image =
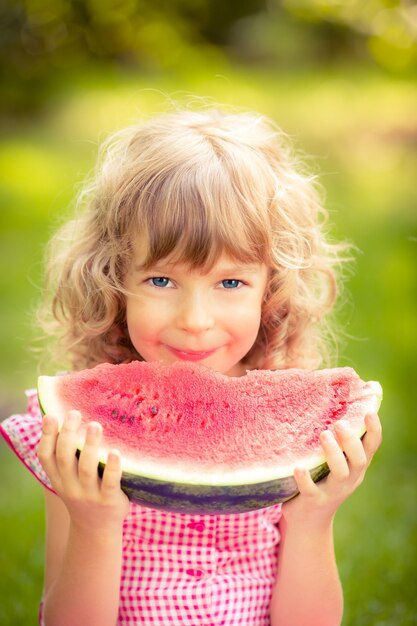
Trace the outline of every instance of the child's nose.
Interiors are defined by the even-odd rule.
[[[191,333],[199,333],[214,327],[214,313],[210,304],[209,299],[201,294],[191,293],[192,294],[185,295],[181,304],[178,315],[177,322],[180,328]]]

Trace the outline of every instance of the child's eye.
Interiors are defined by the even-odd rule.
[[[221,281],[221,285],[226,289],[235,289],[241,285],[242,283],[243,282],[237,279],[226,279]]]
[[[170,283],[170,279],[166,277],[152,277],[147,280],[151,284],[156,287],[161,288],[166,287]]]

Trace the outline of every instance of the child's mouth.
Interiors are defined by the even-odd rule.
[[[202,360],[214,353],[216,349],[205,351],[187,351],[174,348],[170,346],[166,346],[170,352],[174,354],[178,358],[184,360],[195,361]]]

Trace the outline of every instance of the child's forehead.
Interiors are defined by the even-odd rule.
[[[222,256],[224,262],[247,266],[265,262],[270,264],[270,218],[265,206],[257,207],[253,203],[234,198],[231,193],[225,198],[220,196],[217,190],[213,198],[208,189],[204,199],[194,192],[194,183],[179,189],[174,192],[168,189],[155,189],[153,193],[142,194],[128,237],[128,254],[134,265],[148,269],[163,260],[164,264],[181,264],[188,263],[189,269],[197,268],[200,273],[209,272]]]
[[[190,273],[206,274],[213,273],[226,274],[253,275],[258,274],[264,264],[257,262],[242,262],[232,257],[226,253],[222,253],[215,261],[202,267],[198,267],[177,255],[170,255],[164,258],[156,260],[150,264],[147,261],[145,252],[138,249],[135,253],[133,259],[133,270],[137,272],[148,270],[169,273],[178,270]]]
[[[153,259],[149,257],[149,251],[145,238],[138,236],[133,244],[133,252],[131,265],[131,269],[136,272],[151,271],[168,272],[177,270],[181,270],[193,273],[206,274],[214,272],[224,273],[225,272],[238,272],[242,275],[247,274],[253,274],[257,273],[263,264],[258,261],[243,261],[236,258],[224,251],[217,256],[214,260],[203,265],[197,265],[184,258],[182,250],[174,250],[168,255],[162,258]]]

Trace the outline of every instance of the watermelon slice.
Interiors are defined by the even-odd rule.
[[[186,513],[237,513],[261,508],[285,501],[298,494],[293,474],[295,464],[307,467],[316,482],[329,473],[318,436],[341,418],[348,420],[358,435],[364,435],[364,414],[378,409],[382,396],[381,386],[376,382],[363,382],[352,368],[341,368],[313,371],[294,369],[272,371],[264,370],[250,371],[243,377],[229,377],[191,362],[178,362],[169,366],[139,361],[119,365],[104,364],[91,369],[56,377],[40,376],[38,384],[38,394],[42,411],[55,416],[62,422],[68,409],[79,409],[83,418],[78,448],[83,447],[85,425],[94,419],[103,425],[103,444],[99,452],[99,471],[103,471],[108,449],[115,447],[122,453],[122,487],[132,501],[155,508]]]

